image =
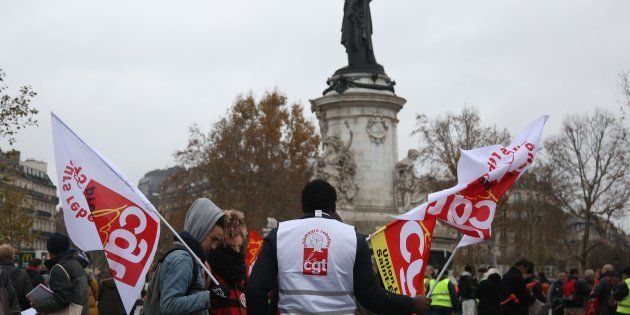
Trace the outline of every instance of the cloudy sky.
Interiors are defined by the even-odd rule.
[[[174,165],[172,153],[186,144],[188,126],[195,122],[206,130],[222,115],[238,94],[251,90],[257,95],[276,87],[287,94],[290,100],[308,105],[308,100],[320,96],[327,78],[346,62],[344,48],[339,44],[343,0],[117,1],[60,1],[1,1],[0,6],[0,67],[5,69],[9,86],[30,84],[38,93],[35,104],[40,110],[40,126],[21,133],[16,146],[25,156],[53,162],[49,112],[54,111],[88,142],[105,154],[135,182],[148,170]],[[433,116],[448,111],[460,111],[464,104],[477,105],[486,124],[496,124],[515,133],[529,121],[544,113],[552,115],[545,135],[557,132],[564,114],[588,112],[594,105],[617,111],[619,99],[617,73],[630,69],[630,0],[531,0],[527,1],[485,0],[471,1],[375,0],[372,4],[375,52],[378,60],[397,83],[397,94],[409,100],[400,114],[399,143],[401,153],[416,145],[417,139],[410,137],[416,112]]]

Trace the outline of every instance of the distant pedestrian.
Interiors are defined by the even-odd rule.
[[[475,297],[475,293],[478,285],[477,280],[473,275],[474,271],[472,267],[466,264],[465,270],[461,275],[459,280],[458,287],[459,296],[461,300],[462,315],[475,315],[476,313],[477,305]]]
[[[10,278],[10,274],[6,271],[2,265],[0,265],[0,314],[17,315],[21,313],[21,311],[19,303],[15,289],[12,284]]]
[[[0,264],[9,275],[12,284],[15,289],[22,312],[23,311],[30,308],[30,303],[26,296],[32,289],[32,285],[31,280],[27,272],[23,269],[17,268],[14,264],[14,259],[16,252],[14,248],[7,244],[0,245]]]
[[[33,288],[39,285],[40,284],[44,284],[45,280],[41,273],[41,270],[42,260],[37,258],[34,258],[29,261],[27,268],[26,266],[26,271],[29,276]]]
[[[591,295],[590,296],[599,300],[597,311],[597,315],[615,315],[616,303],[614,295],[615,291],[622,281],[615,275],[613,266],[609,264],[602,266],[602,272],[599,283],[596,286]]]
[[[479,301],[478,310],[478,315],[494,315],[499,314],[500,297],[499,299],[501,283],[501,277],[497,269],[491,268],[484,275],[477,288],[476,297]]]
[[[528,293],[524,276],[526,275],[528,269],[533,269],[534,265],[531,261],[522,258],[511,267],[501,280],[500,301],[500,315],[527,315],[529,307],[534,301],[533,296]]]
[[[458,307],[458,301],[459,301],[455,286],[450,280],[448,276],[448,270],[446,270],[441,280],[435,286],[436,279],[430,281],[429,285],[431,288],[435,285],[434,291],[432,292],[431,301],[430,314],[435,315],[451,315]]]
[[[566,271],[560,271],[557,275],[557,279],[553,282],[549,290],[548,295],[548,303],[550,304],[552,315],[563,315],[564,313],[563,290],[564,286],[567,281],[567,275]]]
[[[89,310],[87,288],[87,276],[84,270],[75,258],[75,251],[70,250],[70,241],[67,235],[59,233],[55,233],[47,240],[47,248],[51,258],[43,263],[50,271],[49,282],[48,284],[53,293],[52,297],[42,301],[32,301],[33,307],[40,313],[75,312],[79,312],[83,315],[89,315]]]
[[[425,274],[424,281],[425,293],[429,291],[429,284],[432,279],[434,279],[434,270],[433,266],[429,265],[427,265],[425,269]]]
[[[588,297],[592,289],[588,282],[584,279],[579,279],[579,271],[574,268],[569,271],[569,274],[563,288],[563,293],[564,315],[581,315],[584,313],[585,297]]]
[[[97,306],[99,313],[105,315],[126,315],[126,311],[123,304],[117,289],[114,279],[113,279],[109,270],[103,270],[101,273],[101,281],[99,290],[100,294],[99,302]]]
[[[203,268],[199,265],[182,243],[175,241],[171,249],[159,260],[147,292],[147,297],[142,310],[146,315],[171,314],[207,315],[211,306],[211,295]],[[206,252],[217,247],[224,241],[224,212],[208,199],[200,198],[192,204],[185,217],[184,228],[179,234],[198,259],[205,263],[206,257]]]
[[[534,296],[534,301],[529,307],[529,315],[547,315],[549,308],[546,303],[547,298],[545,294],[543,289],[542,284],[534,272],[533,267],[527,269],[525,277],[526,285],[528,291],[533,298]]]

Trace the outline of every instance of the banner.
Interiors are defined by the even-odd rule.
[[[250,229],[249,234],[249,238],[246,255],[245,259],[247,268],[247,277],[250,275],[255,262],[262,248],[263,242],[263,237],[253,229]]]
[[[491,237],[491,228],[498,201],[514,183],[532,164],[539,146],[542,131],[548,116],[542,116],[528,125],[508,146],[495,145],[469,150],[462,150],[457,169],[458,184],[451,188],[438,192],[430,194],[427,202],[396,218],[402,220],[422,220],[439,219],[456,228],[464,235],[458,247],[465,246],[481,242]]]
[[[384,285],[385,289],[393,293],[402,294],[413,297],[424,293],[424,275],[426,266],[428,262],[435,223],[435,220],[419,221],[405,221],[397,220],[390,223],[373,234],[371,241],[375,262]]]
[[[90,147],[56,116],[52,113],[52,127],[56,166],[61,205],[63,209],[64,221],[70,238],[83,251],[103,250],[120,296],[128,314],[140,294],[157,248],[160,230],[160,222],[154,207],[138,189],[134,186],[103,156]]]

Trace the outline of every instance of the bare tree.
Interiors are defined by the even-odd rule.
[[[39,111],[31,106],[31,99],[37,95],[30,86],[22,86],[19,90],[18,96],[11,96],[5,93],[9,86],[4,84],[5,74],[0,68],[0,139],[8,141],[9,145],[15,143],[15,136],[18,131],[28,126],[36,125],[38,120],[34,117]]]
[[[463,111],[458,114],[449,112],[444,117],[440,116],[431,119],[423,114],[417,114],[417,128],[411,135],[420,135],[420,146],[421,160],[428,165],[435,176],[439,176],[449,180],[455,179],[457,175],[457,165],[460,155],[460,149],[467,149],[508,142],[510,137],[507,129],[500,129],[495,126],[483,126],[478,110],[473,107],[464,107]]]
[[[620,218],[626,213],[630,194],[630,174],[627,169],[630,158],[630,152],[627,145],[628,131],[620,119],[610,112],[598,109],[592,113],[581,115],[571,115],[564,120],[561,133],[545,141],[546,157],[553,182],[553,190],[555,197],[562,208],[583,223],[580,246],[577,252],[567,246],[575,258],[579,260],[581,267],[585,269],[590,252],[601,244],[600,240],[592,241],[591,232],[598,219],[604,219],[604,230],[610,225],[611,219]]]
[[[625,71],[627,72],[622,72],[619,74],[620,84],[620,89],[622,96],[623,100],[621,101],[623,106],[624,105],[630,109],[630,71]]]

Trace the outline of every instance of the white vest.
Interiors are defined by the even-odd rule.
[[[279,301],[278,308],[281,314],[302,315],[320,314],[335,315],[354,315],[356,307],[354,299],[353,272],[357,246],[357,237],[354,227],[335,220],[321,217],[321,211],[316,211],[316,217],[289,221],[280,223],[277,232],[277,252],[279,287]]]

